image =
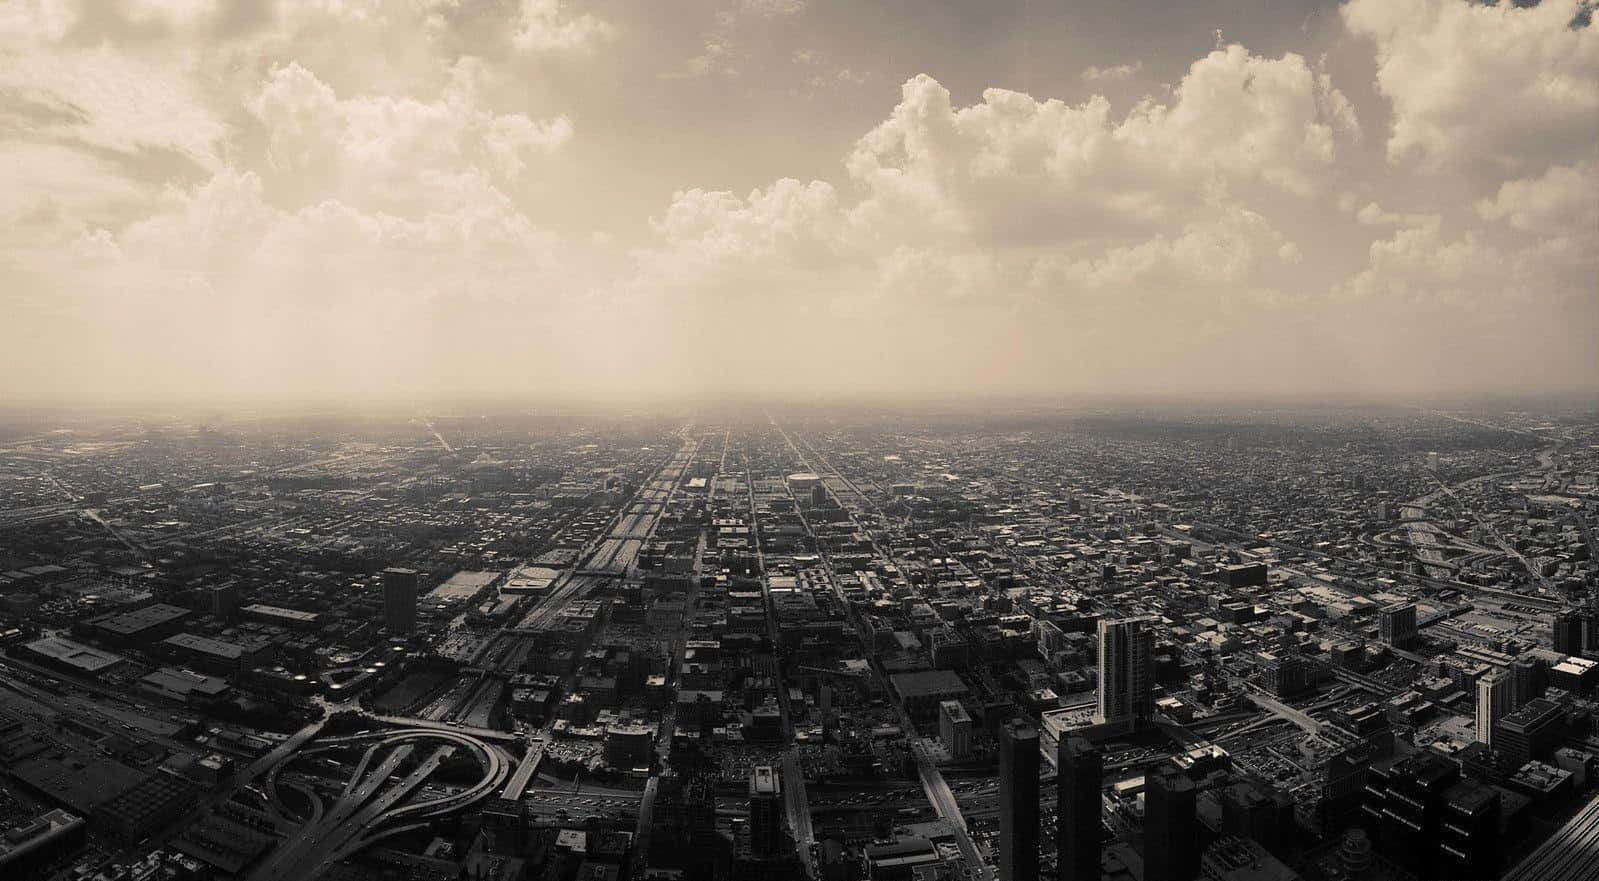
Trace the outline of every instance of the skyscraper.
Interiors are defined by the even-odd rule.
[[[1096,724],[1123,722],[1135,725],[1147,721],[1152,711],[1151,677],[1153,665],[1153,618],[1130,618],[1098,621],[1099,649],[1097,707],[1094,719]]]
[[[1495,877],[1498,863],[1500,797],[1496,789],[1473,781],[1461,781],[1458,765],[1427,749],[1409,756],[1375,764],[1364,792],[1363,823],[1375,833],[1380,850],[1406,870],[1426,879],[1485,879]]]
[[[1515,709],[1515,681],[1508,671],[1494,671],[1477,679],[1476,706],[1476,739],[1492,747],[1494,729],[1498,721]]]
[[[1498,790],[1478,782],[1462,780],[1446,790],[1443,796],[1443,815],[1439,826],[1438,877],[1456,879],[1496,879],[1501,860],[1499,826],[1501,807],[1501,797]]]
[[[1017,718],[1004,722],[1000,734],[1000,831],[999,881],[1036,881],[1039,877],[1039,801],[1040,751],[1038,730],[1023,719]]]
[[[1584,649],[1584,616],[1579,610],[1567,610],[1554,615],[1552,630],[1552,638],[1554,650],[1567,655],[1579,655]]]
[[[1536,699],[1498,720],[1494,734],[1494,746],[1509,768],[1518,768],[1533,759],[1543,759],[1561,739],[1565,715],[1562,705],[1546,699]]]
[[[1397,603],[1383,607],[1380,611],[1380,634],[1382,642],[1391,646],[1403,649],[1411,647],[1417,639],[1416,603]]]
[[[750,850],[757,856],[774,856],[784,851],[783,808],[780,778],[776,768],[772,766],[757,766],[752,771],[749,783],[750,839]]]
[[[1084,738],[1062,734],[1057,751],[1057,813],[1056,836],[1059,881],[1098,881],[1100,874],[1100,853],[1102,822],[1101,792],[1103,773],[1103,753]]]
[[[1199,824],[1196,811],[1196,786],[1185,772],[1173,765],[1163,764],[1145,776],[1144,881],[1191,881],[1200,867]]]
[[[382,573],[384,597],[384,626],[390,635],[410,634],[415,630],[417,613],[417,601],[419,574],[416,570],[401,568],[387,568]]]
[[[940,703],[940,738],[945,748],[953,759],[964,759],[970,755],[970,743],[972,724],[972,719],[959,701],[949,700]]]
[[[209,591],[210,609],[211,614],[220,619],[231,622],[237,618],[240,605],[240,592],[236,583],[230,582],[212,587]]]

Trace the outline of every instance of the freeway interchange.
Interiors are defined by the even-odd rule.
[[[329,805],[323,802],[313,786],[297,784],[299,792],[311,800],[311,814],[248,876],[253,881],[277,881],[281,879],[316,879],[336,862],[364,848],[384,826],[438,816],[464,808],[492,795],[510,774],[510,766],[501,750],[468,734],[432,728],[409,728],[325,738],[282,757],[269,769],[265,789],[277,814],[286,816],[291,809],[283,803],[278,780],[291,766],[317,756],[354,749],[362,750],[358,763]],[[457,751],[472,755],[483,773],[478,782],[450,794],[429,798],[412,797]]]

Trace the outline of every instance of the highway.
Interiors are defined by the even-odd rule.
[[[297,878],[303,854],[336,834],[338,828],[346,818],[368,799],[380,784],[385,782],[415,748],[409,744],[401,744],[387,754],[381,762],[354,786],[349,788],[327,812],[320,823],[303,825],[296,835],[284,840],[249,877],[258,881],[281,878]],[[276,792],[273,786],[268,793]]]
[[[362,808],[341,825],[328,828],[326,823],[307,827],[329,829],[319,839],[314,835],[310,845],[296,860],[289,863],[290,877],[299,881],[309,881],[322,875],[349,845],[356,842],[401,799],[408,795],[423,783],[455,750],[455,746],[443,745],[437,747],[409,774],[397,785],[390,787],[369,804]]]
[[[520,799],[525,791],[542,759],[546,741],[538,739],[530,742],[522,759],[500,797],[506,799]]]
[[[412,728],[328,738],[298,755],[285,755],[272,766],[267,785],[268,797],[279,807],[274,779],[295,758],[372,741],[336,801],[323,812],[313,799],[313,819],[284,841],[248,876],[253,881],[314,879],[336,862],[361,849],[377,826],[399,820],[437,816],[462,808],[488,796],[504,783],[510,768],[499,750],[458,731],[427,728]],[[484,775],[476,785],[444,797],[400,805],[459,749],[472,750],[484,768]],[[400,782],[392,783],[393,775],[424,742],[433,748]],[[386,750],[381,761],[371,767],[374,756]]]
[[[644,543],[643,537],[628,537],[636,534],[651,535],[661,514],[697,452],[699,442],[686,439],[678,451],[667,461],[617,514],[603,535],[581,551],[578,558],[584,562],[558,579],[536,609],[517,625],[517,630],[534,631],[546,628],[573,600],[586,596],[589,591],[610,578],[625,577],[632,568]],[[641,501],[644,495],[661,495],[659,500]],[[628,513],[636,506],[645,507],[646,513]]]
[[[1244,696],[1261,708],[1281,718],[1288,720],[1311,734],[1319,734],[1322,729],[1322,723],[1303,712],[1270,697],[1253,685],[1247,685],[1244,691]]]

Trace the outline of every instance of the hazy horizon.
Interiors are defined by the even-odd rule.
[[[1035,2],[850,4],[834,0],[733,0],[663,4],[623,0],[368,0],[257,4],[164,0],[111,4],[29,0],[0,10],[0,279],[1,403],[393,403],[471,400],[1325,401],[1428,404],[1446,400],[1599,399],[1599,25],[1581,0],[1489,5],[1453,0],[1086,2],[1066,10]]]

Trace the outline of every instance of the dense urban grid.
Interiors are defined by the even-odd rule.
[[[809,408],[481,408],[366,416],[11,412],[0,431],[0,877],[84,879],[683,879],[1225,881],[1480,879],[1579,881],[1599,877],[1599,703],[1599,421],[1591,407],[1534,411],[1338,408],[875,411]]]

